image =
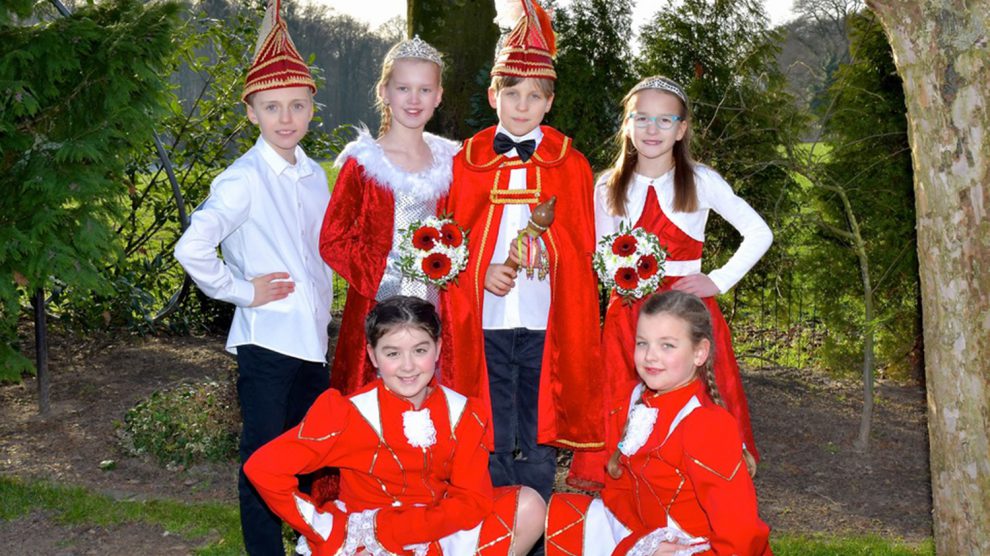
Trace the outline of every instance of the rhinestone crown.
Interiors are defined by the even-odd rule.
[[[426,60],[435,63],[442,69],[444,64],[440,52],[417,35],[414,38],[405,40],[395,45],[387,54],[385,58],[386,62],[398,59],[405,59],[409,58]]]
[[[686,106],[688,103],[687,95],[680,86],[675,81],[663,76],[651,76],[639,82],[629,93],[630,96],[642,90],[649,89],[663,90],[671,93],[680,98]]]

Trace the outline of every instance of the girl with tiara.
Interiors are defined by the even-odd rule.
[[[332,388],[319,397],[300,424],[261,448],[246,463],[243,470],[271,509],[302,535],[295,550],[301,554],[331,555],[502,556],[526,554],[543,533],[546,507],[542,497],[530,488],[516,486],[493,489],[488,471],[488,450],[483,441],[487,433],[489,411],[476,399],[468,398],[438,384],[434,373],[440,350],[441,323],[433,305],[417,297],[397,296],[380,301],[369,313],[365,321],[366,351],[379,377],[349,397]],[[339,499],[321,504],[299,490],[298,476],[324,467],[339,467],[341,474]]]
[[[613,451],[607,465],[608,474],[599,500],[580,494],[555,494],[551,500],[547,520],[546,551],[549,556],[568,555],[601,556],[613,555],[648,556],[702,554],[754,556],[771,554],[768,526],[758,517],[756,493],[750,476],[746,473],[742,445],[734,418],[723,408],[711,363],[717,355],[708,305],[693,295],[679,291],[669,291],[652,296],[639,306],[632,354],[638,379],[610,407],[606,446]]]
[[[748,407],[731,341],[731,334],[714,296],[726,293],[755,265],[772,243],[772,233],[762,218],[711,168],[694,162],[690,156],[691,122],[690,104],[682,87],[666,77],[656,76],[641,80],[624,98],[623,124],[618,136],[619,152],[612,169],[603,173],[596,184],[595,199],[596,234],[599,238],[616,232],[621,226],[638,227],[656,235],[667,252],[664,280],[660,290],[672,289],[690,293],[702,298],[712,315],[714,338],[714,375],[727,409],[738,422],[750,473],[754,473],[758,456],[751,429]],[[608,306],[602,336],[602,353],[605,364],[606,399],[637,381],[632,357],[638,309],[643,300],[629,305],[613,292]],[[711,210],[733,225],[743,238],[739,248],[725,265],[706,274],[701,273],[701,261],[706,223]],[[585,488],[601,488],[606,452],[576,453],[567,482]]]
[[[336,164],[340,169],[320,234],[320,253],[327,264],[349,283],[345,307],[331,372],[331,386],[347,395],[375,379],[375,372],[366,354],[363,324],[365,317],[376,302],[396,294],[413,295],[437,304],[438,294],[434,287],[403,275],[398,266],[401,230],[436,213],[439,200],[447,194],[452,175],[451,164],[459,144],[423,131],[441,100],[443,63],[440,52],[418,37],[397,43],[385,56],[380,79],[376,87],[377,102],[381,115],[381,126],[376,139],[366,129],[338,155]]]

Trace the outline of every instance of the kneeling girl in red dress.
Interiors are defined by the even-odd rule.
[[[375,555],[490,555],[525,554],[544,531],[545,504],[537,492],[523,486],[493,489],[488,471],[488,447],[484,443],[488,412],[475,401],[437,384],[435,370],[440,351],[440,321],[432,304],[417,297],[397,296],[382,301],[371,310],[366,320],[367,351],[380,377],[349,397],[332,388],[319,397],[300,424],[260,449],[245,463],[244,471],[271,509],[302,535],[297,550],[312,554]],[[339,499],[319,505],[299,489],[297,475],[335,466],[341,470]]]
[[[713,339],[711,317],[706,305],[692,294],[671,290],[649,298],[640,309],[635,338],[634,361],[639,383],[611,403],[609,431],[622,431],[620,435],[610,434],[606,444],[613,451],[600,499],[578,494],[555,494],[550,503],[546,535],[547,554],[622,555],[646,556],[700,554],[770,555],[769,528],[758,516],[756,493],[744,461],[742,441],[735,420],[723,406],[713,376]]]

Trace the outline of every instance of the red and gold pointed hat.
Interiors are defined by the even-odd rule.
[[[553,59],[556,54],[556,40],[549,16],[539,4],[538,0],[503,0],[497,3],[498,15],[496,21],[503,22],[515,20],[514,26],[504,41],[491,72],[491,76],[508,76],[524,78],[542,78],[556,80],[556,74],[553,64]]]
[[[280,16],[280,0],[270,0],[261,28],[254,57],[246,79],[242,100],[246,102],[249,95],[261,91],[288,87],[305,86],[316,92],[316,86],[311,74],[309,68],[291,40],[285,21]]]

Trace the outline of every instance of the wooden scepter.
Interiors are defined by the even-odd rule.
[[[532,238],[537,238],[548,229],[555,219],[555,210],[556,196],[552,196],[550,199],[536,206],[529,219],[527,227],[517,233],[517,238],[523,235],[526,235]],[[507,258],[504,264],[508,266],[514,270],[518,270],[519,266],[517,262]]]

